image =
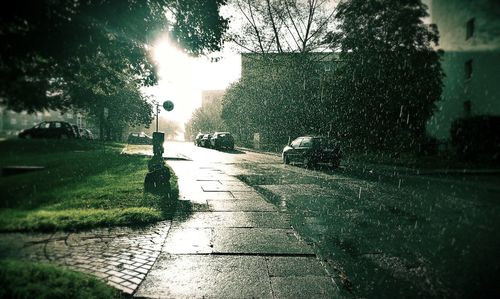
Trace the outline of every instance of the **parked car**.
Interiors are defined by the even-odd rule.
[[[197,146],[201,146],[201,140],[205,134],[201,133],[198,133],[195,138],[194,140],[194,144]]]
[[[90,140],[94,140],[95,138],[92,132],[88,129],[84,129],[80,128],[79,130],[81,138],[83,139]]]
[[[152,137],[151,137],[143,132],[139,133],[130,133],[128,137],[127,142],[130,144],[148,144],[148,145],[152,144]]]
[[[29,139],[34,138],[61,138],[59,139],[75,138],[76,136],[73,128],[71,124],[67,122],[61,121],[46,121],[42,122],[31,128],[22,131],[17,135],[21,138]]]
[[[219,149],[225,148],[230,149],[234,149],[234,139],[232,135],[228,132],[215,132],[212,137],[210,141],[211,145],[212,148]]]
[[[211,142],[210,142],[212,135],[210,134],[204,134],[200,141],[200,145],[203,147],[205,147],[210,148],[211,146]]]
[[[319,136],[303,136],[297,138],[284,148],[282,154],[283,161],[286,165],[292,162],[300,162],[306,167],[312,167],[319,163],[326,163],[335,168],[339,166],[342,156],[342,152],[339,143],[327,137]]]

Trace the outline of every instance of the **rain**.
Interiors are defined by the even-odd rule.
[[[118,1],[72,1],[3,4],[0,10],[0,272],[0,298],[42,297],[237,298],[499,298],[500,206],[500,95],[498,67],[500,63],[500,3],[495,0],[304,0]]]

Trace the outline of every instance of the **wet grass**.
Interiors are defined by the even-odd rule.
[[[30,165],[43,166],[44,170],[15,175],[0,177],[0,231],[18,231],[37,230],[41,231],[62,230],[69,230],[102,226],[129,225],[139,225],[154,222],[170,217],[175,206],[169,203],[170,199],[157,195],[143,193],[144,178],[147,171],[147,158],[119,154],[124,145],[113,143],[98,143],[73,140],[7,140],[0,143],[0,166],[15,165]],[[172,198],[178,198],[177,180],[174,174],[171,180]]]
[[[0,260],[0,298],[122,298],[121,294],[116,290],[95,278],[89,275],[84,274],[59,268],[46,264],[33,263],[11,260]]]

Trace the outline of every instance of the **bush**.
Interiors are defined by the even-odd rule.
[[[437,154],[438,152],[438,141],[436,138],[429,136],[424,136],[417,146],[417,155],[420,156],[432,156]]]
[[[487,161],[500,162],[500,116],[474,116],[476,117],[461,118],[454,121],[452,125],[450,135],[451,135],[452,145],[455,147],[458,157],[466,161]]]

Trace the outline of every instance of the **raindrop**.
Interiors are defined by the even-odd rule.
[[[361,186],[359,189],[358,197],[360,200],[361,196],[361,188],[362,190]]]

